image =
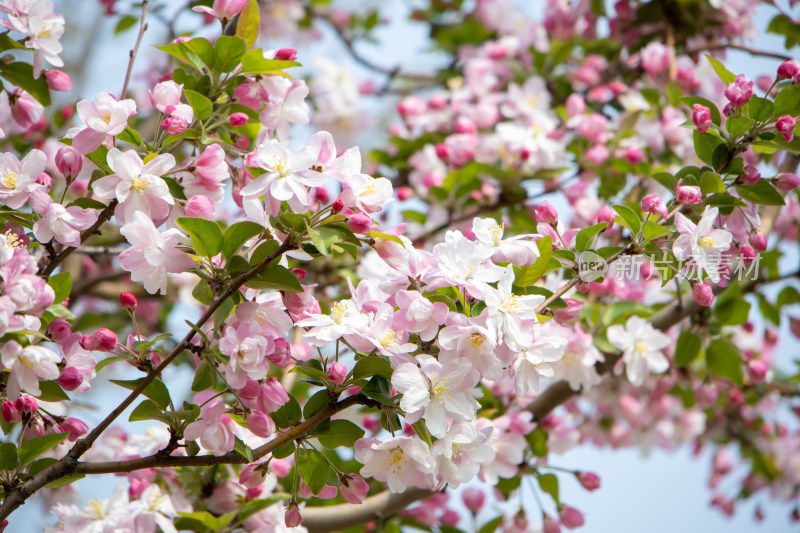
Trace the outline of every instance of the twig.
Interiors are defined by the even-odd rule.
[[[142,11],[139,31],[135,45],[131,51],[125,78],[120,98],[124,99],[126,94],[132,73],[134,63],[145,32],[147,28],[147,24],[145,21],[149,0],[142,0]]]

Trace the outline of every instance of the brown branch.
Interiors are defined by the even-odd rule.
[[[330,506],[305,508],[302,512],[302,525],[314,533],[321,533],[346,529],[393,515],[413,503],[432,495],[432,491],[416,488],[410,488],[402,493],[391,493],[387,491],[368,497],[361,505],[343,504]]]
[[[130,52],[130,57],[123,86],[121,93],[120,99],[124,99],[126,95],[128,87],[131,77],[134,63],[143,38],[144,33],[148,26],[145,21],[149,0],[142,0],[142,11],[138,36],[134,48]]]
[[[91,448],[93,444],[115,419],[131,405],[134,401],[157,376],[183,352],[197,333],[192,329],[164,359],[154,370],[147,374],[140,384],[102,421],[83,438],[79,439],[63,458],[40,472],[24,483],[8,492],[0,508],[0,522],[6,518],[36,492],[50,482],[72,473],[78,464],[78,459]],[[251,270],[239,274],[219,297],[214,300],[195,324],[195,328],[201,328],[211,317],[224,301],[240,289],[243,285],[274,260],[295,247],[287,240],[277,250],[265,258]]]

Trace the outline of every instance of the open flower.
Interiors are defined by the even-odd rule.
[[[97,221],[99,212],[94,209],[85,209],[75,206],[65,207],[61,204],[53,202],[51,197],[42,189],[37,189],[31,194],[30,201],[33,208],[43,216],[34,224],[33,231],[38,241],[45,243],[53,239],[68,246],[78,247],[81,243],[81,231],[89,228]]]
[[[33,345],[22,347],[18,342],[11,340],[4,345],[0,350],[4,367],[11,369],[6,390],[8,397],[13,399],[19,396],[20,390],[35,396],[41,395],[39,381],[52,380],[59,378],[59,370],[56,365],[61,361],[61,357],[51,350],[43,346]]]
[[[728,249],[732,241],[732,234],[726,230],[713,228],[714,222],[718,215],[718,208],[706,207],[701,219],[697,226],[681,213],[676,213],[675,218],[677,229],[680,235],[673,244],[673,252],[676,258],[680,260],[694,259],[697,265],[699,274],[705,271],[713,282],[719,282],[721,257],[722,252]]]
[[[630,382],[637,386],[642,385],[649,372],[660,373],[666,371],[669,366],[669,362],[662,350],[671,344],[670,337],[657,330],[646,320],[638,316],[634,315],[627,320],[625,327],[618,325],[613,325],[608,328],[608,340],[616,347],[623,351],[623,361],[625,365],[626,374]]]
[[[4,201],[7,206],[16,209],[21,207],[28,199],[29,194],[39,185],[35,182],[38,177],[45,169],[47,157],[43,151],[33,149],[21,161],[9,152],[0,153],[0,200]]]
[[[396,437],[384,442],[374,438],[361,439],[355,443],[355,459],[364,465],[360,472],[364,476],[368,476],[387,483],[390,491],[395,493],[403,492],[410,486],[429,488],[433,486],[435,482],[433,475],[434,461],[429,448],[427,444],[418,438],[410,437]]]
[[[83,130],[77,133],[73,139],[72,146],[82,154],[86,154],[92,152],[98,148],[108,136],[117,136],[127,128],[127,119],[136,112],[136,105],[133,99],[118,100],[108,93],[99,92],[96,96],[94,101],[82,100],[75,106],[79,116],[86,126]]]

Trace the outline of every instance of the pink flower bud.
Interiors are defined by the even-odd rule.
[[[45,172],[42,172],[37,178],[36,183],[41,184],[49,191],[52,186],[53,180],[51,176]]]
[[[800,72],[800,69],[795,61],[791,60],[787,60],[780,65],[777,70],[777,75],[778,79],[791,79]]]
[[[135,311],[138,302],[136,297],[132,294],[128,292],[122,292],[120,295],[120,302],[122,307],[126,310],[130,312]]]
[[[693,109],[692,120],[698,131],[703,132],[707,131],[710,127],[712,123],[710,108],[699,104],[693,104]]]
[[[463,503],[466,507],[473,515],[477,515],[484,505],[485,504],[486,496],[483,491],[476,487],[467,487],[461,494]]]
[[[703,282],[704,283],[696,283],[692,288],[692,294],[693,298],[698,305],[709,307],[713,302],[715,297],[711,286],[707,283]]]
[[[555,226],[558,221],[558,214],[555,208],[550,204],[546,202],[535,207],[535,218],[538,223],[542,223],[551,225]]]
[[[350,230],[357,234],[365,234],[369,232],[374,222],[372,218],[365,214],[361,213],[357,213],[348,218],[347,223]]]
[[[188,126],[188,121],[182,116],[175,115],[165,118],[161,123],[161,127],[170,135],[177,135],[185,132]]]
[[[369,489],[369,485],[362,477],[357,474],[351,474],[347,475],[340,475],[339,480],[339,492],[346,501],[352,504],[361,504],[367,496]]]
[[[756,255],[755,251],[751,247],[747,245],[741,245],[739,248],[740,257],[745,265],[749,265],[755,259]]]
[[[757,384],[761,383],[765,380],[767,373],[769,369],[767,364],[763,360],[759,359],[754,359],[748,362],[748,374],[752,383]]]
[[[68,439],[70,442],[74,442],[89,431],[88,425],[77,418],[69,417],[59,424],[63,431],[69,432]]]
[[[313,190],[313,194],[315,199],[322,204],[327,204],[330,200],[330,194],[325,187],[315,187]]]
[[[257,463],[253,463],[246,466],[242,471],[239,477],[238,482],[243,486],[247,488],[254,488],[258,487],[264,483],[266,476],[269,472],[268,468],[263,464]]]
[[[76,150],[70,146],[62,146],[57,152],[55,156],[55,161],[58,171],[69,181],[78,176],[82,168],[83,162],[83,156]]]
[[[751,165],[747,165],[744,167],[745,173],[741,175],[739,179],[743,184],[748,185],[753,185],[760,180],[761,176],[758,170],[755,166]]]
[[[733,107],[741,107],[748,103],[753,94],[753,82],[745,76],[740,74],[735,78],[734,82],[727,86],[724,92],[725,96]]]
[[[554,319],[561,324],[566,324],[571,322],[579,317],[581,308],[582,309],[584,302],[575,299],[567,298],[563,299],[567,306],[568,307],[553,310]]]
[[[248,429],[254,434],[259,437],[265,438],[273,434],[275,430],[275,425],[271,418],[259,411],[252,411],[247,417],[246,421]]]
[[[549,515],[545,515],[543,523],[543,533],[561,533],[560,522],[552,519]]]
[[[681,186],[682,179],[680,179],[676,187],[676,198],[679,203],[687,205],[695,205],[702,202],[702,193],[700,187],[696,186]]]
[[[340,385],[344,382],[348,372],[346,366],[339,362],[335,362],[328,368],[328,378],[333,384]]]
[[[794,136],[796,125],[796,118],[788,115],[786,115],[779,118],[776,123],[776,129],[784,138],[787,142],[791,142]]]
[[[464,133],[468,134],[472,134],[477,133],[477,127],[475,123],[470,119],[466,117],[457,117],[455,125],[455,132],[460,134]]]
[[[58,318],[49,323],[47,330],[54,342],[61,344],[71,333],[71,325],[63,318]]]
[[[87,350],[94,350],[111,351],[117,346],[117,337],[114,332],[106,328],[102,328],[91,335],[84,335],[80,342],[81,347]]]
[[[14,403],[8,400],[4,400],[0,409],[2,412],[2,416],[4,421],[9,424],[19,421],[21,419],[20,414]]]
[[[44,107],[28,93],[20,88],[18,88],[9,94],[8,100],[10,107],[13,120],[21,127],[27,129],[34,125],[42,116]]]
[[[800,177],[794,174],[790,173],[779,173],[775,178],[775,184],[776,188],[782,191],[788,191],[793,189],[800,185]]]
[[[66,367],[61,372],[57,380],[58,384],[66,391],[74,391],[82,384],[84,379],[83,376],[77,368],[73,367]]]
[[[208,196],[202,195],[195,195],[190,198],[186,204],[184,210],[186,215],[190,217],[202,218],[204,219],[213,221],[215,217],[215,203],[213,199]]]
[[[615,221],[615,214],[612,208],[608,206],[604,206],[597,214],[597,223],[606,223],[608,224],[605,231],[609,231],[613,228]]]
[[[582,115],[586,110],[586,104],[582,97],[578,93],[573,93],[567,98],[566,103],[566,107],[567,113],[569,117],[573,117],[578,115]]]
[[[341,212],[344,207],[343,201],[339,199],[336,199],[331,206],[331,213],[334,214]]]
[[[302,518],[299,508],[296,502],[292,501],[286,510],[285,517],[285,526],[291,528],[296,527],[300,525]]]
[[[129,498],[132,500],[138,499],[144,491],[150,484],[148,480],[141,478],[130,478],[129,494]]]
[[[643,212],[654,214],[664,218],[667,218],[668,212],[665,204],[661,197],[655,194],[647,194],[642,200],[641,205]]]
[[[38,403],[35,398],[28,395],[23,395],[15,400],[15,406],[21,415],[26,416],[30,416],[38,411]]]
[[[64,92],[73,90],[73,83],[71,77],[66,73],[57,69],[52,69],[44,71],[45,78],[49,89],[53,91],[60,91]]]
[[[559,517],[563,525],[569,529],[575,529],[584,525],[585,521],[581,512],[575,508],[570,506],[563,506],[559,511]]]
[[[240,127],[245,125],[249,119],[248,115],[242,112],[237,112],[232,114],[229,118],[229,124],[233,127]]]
[[[274,59],[278,60],[291,61],[295,61],[297,57],[297,53],[296,49],[292,48],[281,48],[275,52]]]
[[[398,200],[403,201],[407,200],[413,196],[413,191],[410,187],[403,186],[396,189],[396,195]]]
[[[601,479],[596,473],[587,471],[585,472],[578,472],[576,475],[577,478],[582,487],[588,491],[594,491],[600,488],[601,484]]]
[[[762,252],[766,251],[768,243],[766,235],[759,232],[755,232],[750,235],[748,241],[750,245],[754,250],[758,252]]]

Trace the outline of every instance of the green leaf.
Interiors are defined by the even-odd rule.
[[[738,349],[725,339],[718,339],[711,342],[706,353],[706,359],[708,367],[712,374],[727,378],[736,384],[741,385],[743,381],[742,359]]]
[[[146,386],[142,394],[146,397],[156,402],[157,405],[164,409],[169,405],[171,401],[169,392],[166,386],[160,379],[156,378]],[[133,390],[137,388],[145,378],[140,378],[133,380],[110,380],[110,382],[129,390]]]
[[[725,127],[728,132],[735,138],[739,137],[750,131],[754,123],[753,119],[742,116],[732,116],[727,119]]]
[[[197,118],[202,121],[207,119],[211,116],[213,109],[213,105],[210,99],[201,94],[189,89],[184,89],[183,94],[194,111]]]
[[[282,492],[270,494],[268,497],[261,499],[251,500],[244,504],[237,516],[237,521],[241,522],[256,513],[280,501],[287,501],[291,498],[291,494]]]
[[[255,222],[249,221],[242,221],[231,225],[225,230],[222,248],[222,252],[225,257],[229,259],[235,254],[246,241],[257,235],[264,232],[265,228]]]
[[[25,465],[31,462],[42,454],[50,450],[65,440],[70,432],[63,432],[35,437],[23,442],[20,446],[18,452],[19,461],[21,465]]]
[[[313,494],[318,494],[326,484],[330,473],[330,466],[326,458],[318,451],[311,449],[305,449],[301,448],[296,451],[295,456],[297,468],[303,480],[309,488]]]
[[[504,516],[499,516],[486,523],[479,529],[478,533],[494,533],[503,522],[504,520]]]
[[[0,51],[5,51],[10,49],[14,49],[25,50],[26,46],[21,42],[16,41],[9,36],[9,32],[5,32],[0,35]]]
[[[186,51],[186,56],[195,67],[201,70],[203,66],[210,68],[214,65],[215,56],[213,45],[209,40],[201,37],[199,37],[180,43]]]
[[[295,397],[290,394],[289,397],[289,401],[271,414],[272,419],[279,428],[287,428],[298,424],[302,419],[302,412],[299,404]]]
[[[714,172],[707,171],[700,177],[699,185],[703,194],[706,195],[714,193],[722,193],[726,192],[726,187],[720,175]]]
[[[650,177],[660,184],[666,189],[671,192],[676,190],[677,185],[677,178],[673,175],[669,173],[665,172],[657,172]]]
[[[405,246],[400,238],[394,235],[384,233],[372,230],[367,234],[369,237],[388,240],[395,242],[405,248]]]
[[[241,454],[249,463],[253,463],[253,458],[252,451],[249,446],[242,441],[239,437],[235,437],[234,450]]]
[[[616,222],[628,229],[633,234],[637,234],[641,228],[641,223],[640,216],[633,210],[623,205],[614,205],[613,208],[619,216],[616,218]]]
[[[309,398],[303,408],[303,418],[308,419],[323,408],[330,404],[331,398],[327,389],[324,389],[317,392]]]
[[[343,239],[341,232],[334,227],[328,226],[323,226],[315,228],[308,228],[307,231],[312,243],[320,253],[326,256],[330,256],[332,253],[333,245],[340,243]]]
[[[779,118],[785,115],[789,115],[793,116],[800,115],[800,85],[790,85],[779,92],[775,99],[775,104],[774,115]]]
[[[219,517],[205,511],[201,511],[199,512],[178,512],[178,515],[189,520],[198,522],[215,532],[226,528],[232,521],[236,514],[235,512],[229,513]],[[182,530],[186,528],[178,528]]]
[[[39,383],[40,389],[40,394],[36,397],[42,401],[51,402],[69,401],[69,397],[61,387],[57,381],[52,380],[50,381],[44,381]]]
[[[552,236],[545,236],[536,241],[537,246],[539,250],[539,256],[532,266],[521,267],[515,278],[515,284],[522,287],[528,287],[540,279],[544,275],[548,268],[552,255]]]
[[[245,40],[248,49],[253,47],[258,37],[260,26],[260,12],[257,0],[249,0],[246,6],[239,16],[236,29],[236,36]]]
[[[259,49],[255,49],[247,52],[242,59],[242,72],[248,74],[279,74],[282,69],[298,66],[301,64],[293,61],[277,60],[269,60],[263,57],[263,50]]]
[[[273,457],[277,459],[282,459],[291,456],[294,452],[296,448],[294,441],[291,441],[275,450],[272,454]]]
[[[78,474],[76,475],[69,475],[61,477],[51,482],[46,484],[45,487],[50,489],[61,488],[69,485],[85,477],[85,474]]]
[[[548,434],[538,425],[533,431],[526,436],[527,439],[531,447],[533,454],[537,457],[544,457],[548,454],[547,444]]]
[[[141,146],[142,142],[142,138],[140,134],[135,130],[131,128],[126,128],[123,132],[119,134],[116,138],[125,142],[127,142],[136,146]]]
[[[559,484],[558,477],[553,474],[544,474],[537,477],[537,479],[542,490],[542,491],[550,495],[556,504],[560,504],[559,493]]]
[[[761,179],[753,185],[744,185],[736,187],[736,191],[744,200],[762,205],[781,206],[785,205],[785,201],[778,191],[766,179]]]
[[[149,420],[156,420],[164,423],[168,425],[172,425],[172,420],[165,414],[163,409],[158,406],[154,401],[148,399],[141,402],[131,413],[129,417],[130,422]]]
[[[72,289],[72,279],[69,272],[64,272],[50,276],[47,281],[47,283],[53,290],[55,294],[54,304],[61,303],[69,297]]]
[[[214,69],[216,72],[227,73],[233,71],[239,64],[242,57],[247,50],[248,45],[242,37],[223,35],[218,37],[214,45],[215,60]]]
[[[360,427],[348,420],[340,419],[335,420],[331,420],[330,423],[325,425],[324,429],[320,429],[321,425],[310,432],[311,436],[317,438],[322,446],[327,449],[334,449],[338,447],[352,447],[356,441],[364,437],[365,431]]]
[[[759,122],[765,122],[772,118],[774,112],[775,106],[770,100],[753,95],[748,105],[748,116],[753,119]]]
[[[703,346],[702,341],[699,336],[685,329],[680,335],[677,342],[675,350],[675,364],[678,366],[687,366],[699,357],[703,351]]]
[[[712,102],[704,98],[692,96],[680,98],[680,103],[683,103],[693,110],[693,105],[696,104],[702,105],[709,108],[713,125],[714,123],[717,127],[721,125],[721,115],[716,105]],[[673,187],[667,187],[670,189],[674,189],[674,185]]]
[[[581,252],[585,251],[596,235],[603,231],[607,227],[607,223],[600,223],[583,229],[579,231],[575,238],[576,251]]]
[[[699,159],[705,163],[712,165],[713,163],[713,156],[714,146],[711,142],[712,138],[709,134],[700,132],[696,130],[693,133],[694,145],[695,151]]]
[[[731,83],[735,80],[736,76],[729,71],[722,63],[710,56],[711,55],[706,54],[706,56],[712,65],[716,73],[721,80],[727,85]]]
[[[16,445],[10,442],[0,443],[0,472],[9,472],[15,469],[19,463]]]
[[[138,18],[128,15],[127,15],[120,18],[114,30],[115,35],[119,34],[134,26],[138,22]]]
[[[95,371],[98,372],[110,364],[121,361],[127,361],[129,357],[123,356],[113,356],[104,359],[98,362],[95,368]]]
[[[727,295],[718,299],[714,308],[714,312],[713,316],[721,325],[740,325],[747,322],[751,304],[742,298],[741,293],[737,292]]]
[[[203,391],[212,388],[216,383],[216,375],[210,363],[206,360],[202,360],[197,369],[190,389],[195,392]]]
[[[662,226],[657,223],[650,220],[646,220],[644,226],[643,235],[647,241],[650,241],[669,234],[672,231],[668,228]]]
[[[200,218],[182,217],[175,221],[182,229],[188,233],[191,238],[194,249],[200,255],[208,257],[213,257],[220,253],[223,243],[223,234],[218,224],[214,222]]]
[[[390,381],[394,369],[386,359],[380,356],[371,356],[358,360],[355,364],[352,373],[354,380],[358,380],[376,375],[381,376]]]
[[[58,462],[58,459],[48,457],[35,460],[28,468],[28,474],[33,476],[42,471],[49,466]],[[16,449],[15,451],[15,459],[16,457]]]
[[[261,290],[266,289],[271,289],[280,290],[288,292],[302,292],[303,288],[295,275],[290,271],[284,267],[274,263],[266,267],[255,277],[245,284],[247,287]]]
[[[41,76],[37,79],[33,79],[33,69],[30,64],[22,62],[7,63],[0,61],[0,75],[9,82],[25,90],[45,107],[49,107],[51,103],[50,95],[45,76]]]
[[[390,381],[378,375],[374,375],[361,390],[364,395],[377,401],[385,405],[394,406],[395,404],[392,398]]]

